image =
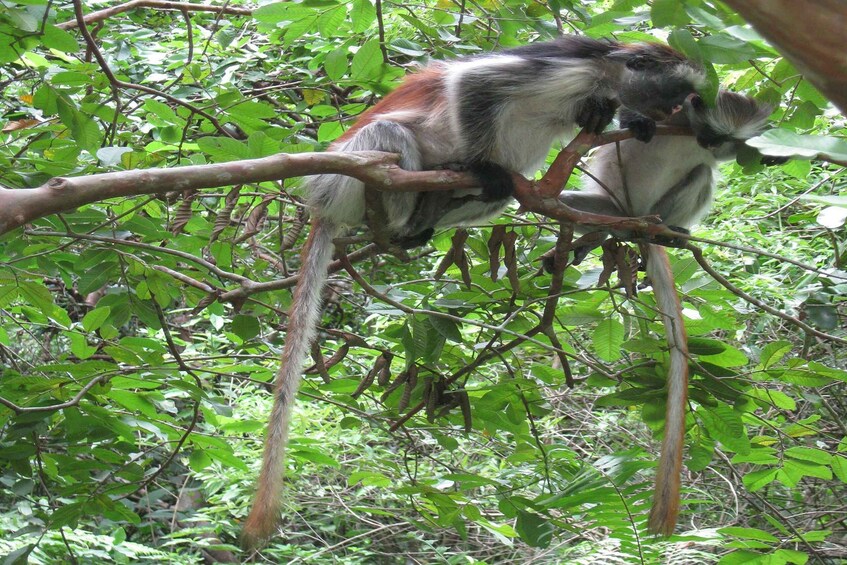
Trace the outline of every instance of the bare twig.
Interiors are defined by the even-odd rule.
[[[130,0],[128,2],[93,12],[83,18],[84,24],[90,24],[102,21],[128,11],[141,8],[148,8],[158,10],[164,10],[190,12],[212,12],[229,15],[248,16],[252,15],[252,10],[244,8],[237,8],[226,5],[219,6],[159,0]],[[57,24],[60,29],[72,29],[78,27],[78,20],[72,20]]]

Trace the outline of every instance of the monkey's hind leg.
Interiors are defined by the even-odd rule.
[[[400,155],[399,166],[407,170],[422,170],[422,160],[419,147],[414,134],[410,129],[400,123],[388,120],[377,120],[362,127],[348,140],[336,148],[337,151],[365,151],[369,150],[396,153]],[[360,181],[341,175],[320,175],[312,182],[310,202],[315,209],[322,211],[322,215],[335,219],[340,217],[357,216],[354,221],[340,222],[349,225],[360,225],[364,222],[365,206],[364,186]],[[383,191],[381,195],[389,231],[395,233],[403,232],[414,210],[417,197],[416,193]],[[348,212],[349,208],[356,208],[355,213]]]

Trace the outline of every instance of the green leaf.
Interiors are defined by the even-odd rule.
[[[358,50],[353,57],[351,69],[351,76],[354,80],[365,81],[376,77],[381,67],[383,61],[378,39],[372,39],[365,42]]]
[[[318,30],[321,36],[327,38],[335,37],[341,35],[341,26],[345,20],[347,15],[347,9],[342,5],[331,9],[319,16],[317,22]]]
[[[282,1],[264,5],[252,11],[252,16],[258,21],[268,24],[275,24],[292,17],[293,9],[297,9],[297,6],[292,6],[290,2]]]
[[[832,462],[831,460],[830,466],[835,476],[844,483],[847,483],[847,458],[839,455],[832,457]]]
[[[226,449],[219,448],[215,449],[213,448],[207,450],[207,454],[212,458],[222,463],[225,467],[229,466],[243,471],[247,471],[248,467],[240,457],[236,457],[228,446]]]
[[[30,562],[28,558],[37,545],[32,544],[27,544],[0,557],[0,565],[25,565]]]
[[[788,341],[784,340],[768,343],[762,350],[760,356],[760,362],[759,367],[763,369],[767,369],[779,362],[792,348],[792,344]]]
[[[45,25],[42,37],[42,42],[46,47],[69,53],[74,53],[78,52],[80,47],[74,35],[64,30],[52,25]]]
[[[596,353],[602,360],[610,362],[618,360],[622,355],[622,346],[624,339],[625,329],[622,323],[616,319],[608,318],[599,322],[592,335],[592,342]]]
[[[48,316],[52,313],[54,306],[51,293],[43,284],[32,282],[21,282],[19,285],[19,292],[22,298],[28,301],[28,303],[38,308],[43,313]]]
[[[832,456],[828,453],[819,449],[804,447],[792,447],[785,450],[785,455],[790,458],[816,463],[822,465],[829,465],[832,460]]]
[[[150,98],[144,101],[143,108],[162,120],[163,122],[181,126],[186,122],[182,118],[178,117],[170,106],[152,98]]]
[[[682,53],[686,56],[694,60],[702,60],[702,55],[700,52],[700,47],[688,29],[676,29],[671,32],[668,38],[669,45]],[[681,5],[680,1],[674,3]],[[652,7],[655,11],[656,4]]]
[[[811,463],[804,461],[790,459],[786,459],[783,466],[784,471],[792,473],[799,473],[803,476],[809,476],[819,478],[825,480],[832,480],[832,471],[830,467]]]
[[[373,24],[376,19],[376,9],[370,0],[354,0],[351,12],[352,27],[352,31],[357,34],[363,33]]]
[[[716,64],[732,64],[746,61],[756,56],[756,50],[748,43],[725,34],[720,33],[700,39],[698,43],[701,53],[706,61]]]
[[[97,347],[89,345],[85,335],[75,332],[62,332],[70,339],[71,345],[71,352],[78,358],[82,360],[87,359],[97,352]]]
[[[258,335],[262,328],[261,324],[259,324],[259,319],[255,316],[249,316],[242,314],[238,314],[232,317],[232,332],[245,341],[252,339]]]
[[[772,482],[776,478],[778,471],[775,469],[763,469],[747,473],[742,480],[745,487],[752,492],[755,492],[763,488]]]
[[[429,321],[436,331],[442,336],[447,339],[457,343],[462,343],[463,341],[462,335],[458,324],[452,320],[436,316],[430,316]]]
[[[329,78],[336,82],[342,79],[347,71],[348,63],[346,49],[338,48],[327,54],[324,64],[324,68]]]
[[[532,547],[544,548],[549,546],[551,540],[555,529],[553,525],[546,519],[534,513],[529,512],[519,509],[515,526],[515,530],[522,540]]]
[[[689,16],[686,11],[685,7],[685,3],[678,0],[654,0],[650,11],[651,19],[655,27],[681,27],[685,25],[689,22]]]
[[[733,536],[738,538],[755,540],[770,543],[775,543],[779,542],[779,539],[771,534],[762,530],[755,528],[733,527],[726,527],[718,529],[718,532],[725,535]]]
[[[754,388],[747,391],[747,394],[753,398],[774,406],[781,409],[788,410],[796,410],[796,402],[786,394],[778,390]]]
[[[747,144],[757,148],[765,155],[798,158],[804,159],[825,158],[843,161],[847,161],[847,139],[830,136],[808,135],[799,134],[786,129],[772,129],[757,137],[747,140]]]
[[[318,464],[336,468],[340,468],[340,463],[335,459],[318,450],[299,447],[296,449],[292,450],[291,455],[293,458],[304,459]]]

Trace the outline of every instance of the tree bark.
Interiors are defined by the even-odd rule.
[[[802,72],[804,76],[837,106],[842,112],[847,114],[847,42],[845,38],[847,31],[847,3],[843,0],[724,0],[726,4],[733,8]]]

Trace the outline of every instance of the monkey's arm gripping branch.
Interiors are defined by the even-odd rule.
[[[540,214],[561,222],[586,226],[601,227],[618,232],[630,232],[650,238],[658,236],[671,236],[675,233],[659,223],[656,217],[629,218],[591,213],[577,210],[563,203],[558,197],[579,162],[592,148],[633,138],[632,132],[628,130],[616,130],[600,134],[593,134],[583,130],[561,151],[543,177],[537,182],[529,180],[517,174],[512,174],[515,185],[515,197],[524,209]],[[692,130],[686,127],[668,126],[657,126],[656,135],[692,135]]]

